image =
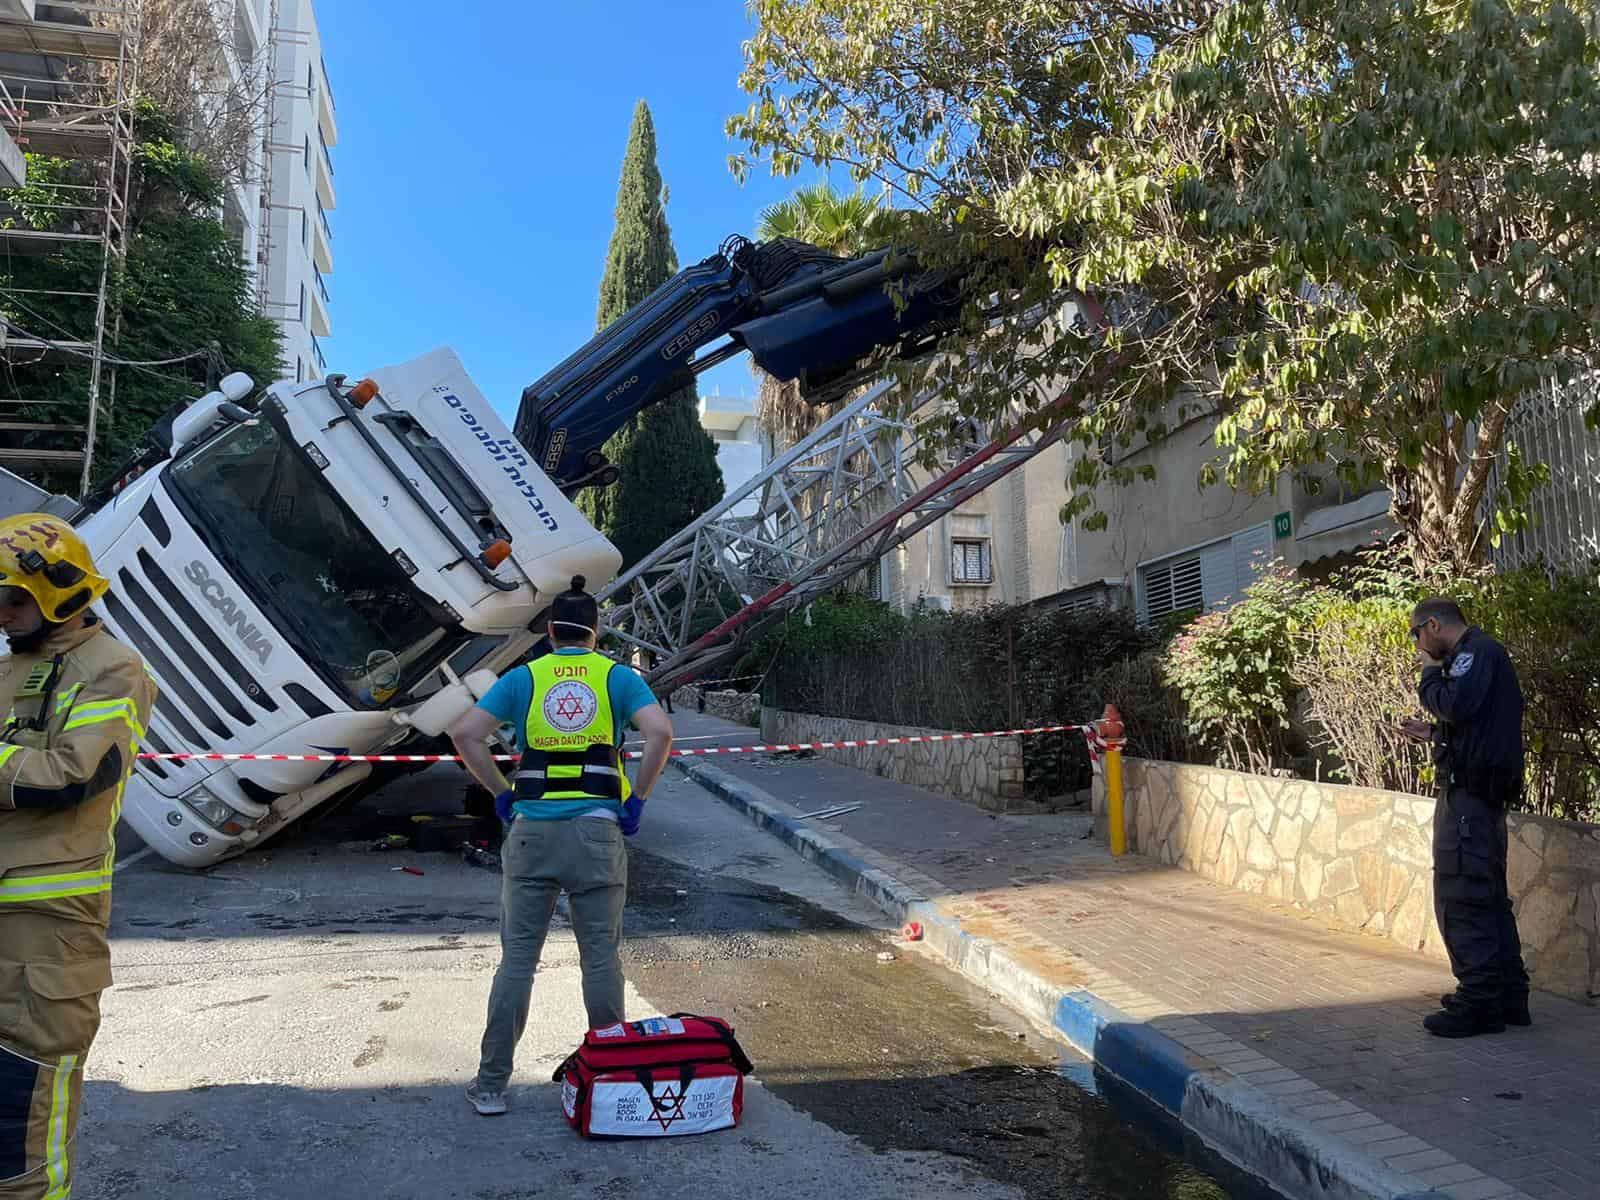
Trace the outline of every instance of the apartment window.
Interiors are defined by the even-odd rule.
[[[306,287],[302,281],[299,291],[299,321],[303,323],[306,319],[306,308],[307,296]]]
[[[1205,607],[1205,596],[1200,555],[1196,554],[1190,557],[1172,560],[1146,569],[1143,580],[1146,620],[1153,623],[1162,621],[1175,613]]]
[[[309,134],[304,138],[304,167],[308,175],[310,174],[311,152]]]
[[[302,242],[304,247],[309,249],[309,220],[306,212],[302,209]]]
[[[982,585],[993,583],[990,538],[954,538],[951,543],[951,584]]]
[[[304,381],[304,365],[297,355],[296,364],[296,383]]]
[[[1137,615],[1142,623],[1157,623],[1174,614],[1190,610],[1222,608],[1238,600],[1268,564],[1272,555],[1272,528],[1270,523],[1246,529],[1200,547],[1138,567]]]

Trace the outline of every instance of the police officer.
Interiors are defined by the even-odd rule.
[[[1433,844],[1436,917],[1457,983],[1456,991],[1441,998],[1442,1010],[1424,1019],[1425,1029],[1441,1037],[1463,1037],[1503,1031],[1506,1024],[1529,1025],[1529,984],[1507,884],[1507,807],[1520,798],[1523,783],[1522,696],[1516,672],[1504,647],[1467,622],[1460,608],[1448,599],[1428,599],[1414,608],[1410,630],[1422,669],[1418,697],[1438,723],[1414,731],[1431,737],[1440,774],[1440,801],[1436,807]]]
[[[596,652],[599,606],[579,575],[552,603],[548,627],[554,651],[507,673],[450,731],[459,753],[476,780],[496,796],[496,813],[510,825],[502,846],[501,962],[492,987],[478,1073],[466,1096],[481,1115],[504,1114],[514,1052],[528,1017],[533,978],[560,891],[566,891],[581,963],[583,996],[590,1028],[602,1028],[624,1020],[624,987],[619,950],[628,869],[623,839],[637,832],[645,801],[664,768],[672,742],[672,725],[637,672]],[[510,723],[520,731],[521,756],[513,785],[507,785],[485,742],[498,727]],[[620,759],[624,728],[629,723],[643,733],[647,744],[635,783],[631,788]]]
[[[0,663],[0,869],[0,1200],[65,1200],[71,1192],[73,1143],[80,1105],[83,1064],[99,1025],[99,995],[112,982],[107,932],[111,903],[114,833],[122,793],[156,692],[139,657],[110,637],[88,609],[109,587],[71,526],[53,515],[23,514],[0,520],[0,624],[9,643],[10,657]]]

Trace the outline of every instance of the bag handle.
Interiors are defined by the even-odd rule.
[[[754,1065],[737,1041],[730,1027],[721,1021],[690,1013],[673,1013],[670,1018],[680,1020],[687,1018],[705,1021],[710,1025],[718,1039],[727,1047],[734,1064],[743,1076],[754,1072]]]

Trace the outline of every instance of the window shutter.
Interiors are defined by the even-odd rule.
[[[1202,562],[1200,556],[1189,556],[1147,568],[1144,576],[1143,618],[1148,622],[1159,622],[1176,612],[1203,606],[1205,597],[1202,573]]]
[[[1225,539],[1200,550],[1199,559],[1203,581],[1201,604],[1208,609],[1226,605],[1237,598],[1238,582],[1231,539]]]

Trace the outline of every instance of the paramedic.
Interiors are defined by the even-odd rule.
[[[510,825],[502,847],[501,961],[492,986],[478,1073],[466,1096],[481,1115],[505,1113],[505,1091],[512,1071],[514,1050],[527,1021],[533,979],[559,893],[565,889],[581,962],[583,996],[590,1029],[624,1020],[620,943],[628,864],[622,838],[636,834],[645,801],[665,767],[672,741],[671,723],[638,673],[596,652],[599,607],[579,576],[551,604],[549,627],[554,652],[508,672],[452,729],[451,736],[467,768],[496,798],[497,814]],[[507,722],[518,728],[521,755],[512,785],[505,783],[485,740]],[[645,735],[645,752],[632,788],[621,766],[622,729],[629,723]]]
[[[11,653],[0,661],[0,710],[6,713],[0,732],[0,1200],[63,1200],[71,1194],[74,1138],[80,1111],[84,1060],[100,1026],[99,994],[112,982],[107,930],[110,913],[115,829],[122,795],[156,692],[139,657],[112,637],[88,608],[108,590],[84,543],[68,523],[52,515],[22,514],[0,519],[0,622]]]

